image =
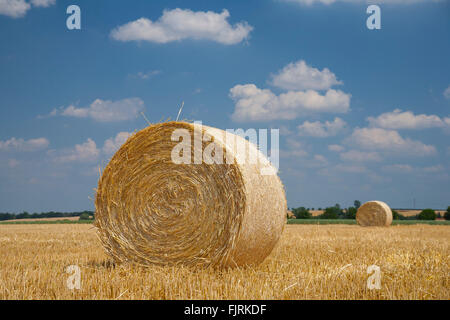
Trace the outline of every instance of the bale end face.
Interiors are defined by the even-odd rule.
[[[113,157],[105,169],[98,185],[96,199],[96,224],[99,237],[108,254],[118,262],[131,262],[143,265],[153,265],[240,266],[261,263],[270,253],[278,240],[285,224],[287,206],[283,186],[277,175],[268,176],[260,175],[262,164],[239,163],[237,159],[239,155],[224,139],[226,133],[221,130],[205,126],[200,129],[192,124],[183,122],[168,122],[150,126],[132,136]],[[173,151],[182,142],[172,139],[173,132],[180,129],[187,131],[188,145],[193,145],[191,152],[183,150],[183,156],[190,155],[193,160],[199,148],[204,152],[212,147],[221,163],[173,163]],[[258,148],[239,136],[232,135],[254,153],[258,153]],[[208,138],[197,144],[191,143],[197,134]],[[233,161],[229,164],[225,158],[230,156]]]

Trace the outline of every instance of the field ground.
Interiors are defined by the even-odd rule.
[[[288,224],[316,224],[325,225],[334,224],[357,225],[356,220],[352,219],[288,219]],[[393,220],[392,225],[410,225],[417,224],[438,225],[450,225],[450,220]]]
[[[194,269],[183,267],[152,267],[146,268],[130,265],[114,265],[104,252],[96,237],[94,226],[81,224],[63,225],[53,225],[32,224],[28,225],[0,225],[0,299],[446,299],[450,299],[449,264],[450,227],[423,225],[361,228],[353,225],[287,225],[279,244],[261,266],[226,270]],[[69,290],[66,285],[69,275],[65,271],[68,265],[78,265],[81,269],[81,290]],[[381,290],[368,290],[367,285],[367,267],[374,264],[381,268]]]
[[[79,216],[74,216],[76,217],[64,217],[46,218],[35,218],[25,219],[7,220],[4,221],[21,221],[25,222],[44,221],[51,221],[66,220],[75,221],[79,220]]]
[[[2,221],[1,220],[0,225],[9,225],[13,224],[16,225],[37,224],[92,224],[94,220],[81,220],[81,222],[77,216],[77,219],[60,218],[46,219],[24,219],[8,220]]]

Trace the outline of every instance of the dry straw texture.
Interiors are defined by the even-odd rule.
[[[390,226],[392,222],[393,218],[391,209],[386,203],[379,201],[369,201],[362,205],[358,210],[356,216],[357,223],[361,226]]]
[[[114,264],[96,239],[96,233],[91,225],[41,225],[31,224],[27,225],[0,225],[0,299],[118,299],[122,300],[173,299],[242,299],[246,300],[277,299],[390,299],[450,299],[450,227],[425,225],[393,226],[389,228],[364,228],[354,225],[287,225],[276,247],[267,259],[259,266],[223,269],[211,268],[192,268],[180,266],[155,266],[143,267],[132,264]],[[368,273],[367,267],[374,264],[381,268],[381,290],[371,290],[367,288]],[[78,265],[81,270],[81,290],[71,290],[66,286],[71,274],[66,272],[68,265]]]
[[[182,122],[168,122],[149,126],[133,135],[112,158],[99,181],[96,198],[96,225],[99,237],[109,255],[119,262],[131,262],[143,265],[169,265],[236,266],[259,264],[268,256],[279,239],[285,224],[287,206],[283,186],[277,175],[261,175],[261,168],[275,169],[267,161],[255,163],[240,163],[236,145],[224,140],[225,132],[219,129]],[[197,151],[217,150],[209,153],[223,163],[177,164],[172,161],[171,152],[182,140],[172,141],[171,136],[175,129],[186,129],[194,142],[196,134],[204,134],[203,142],[196,146],[192,141],[191,160],[196,159]],[[243,138],[233,135],[237,141],[243,142],[251,155],[260,155],[256,147]],[[231,163],[226,157],[231,157]]]

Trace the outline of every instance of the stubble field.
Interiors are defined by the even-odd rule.
[[[0,299],[446,299],[450,299],[449,263],[450,228],[446,226],[415,225],[411,226],[394,226],[387,228],[363,228],[351,225],[286,225],[280,243],[261,266],[226,270],[194,269],[179,267],[152,267],[146,268],[130,265],[115,265],[104,253],[92,225],[0,225]],[[79,265],[81,272],[81,288],[72,290],[67,287],[67,281],[70,276],[65,270],[70,265]],[[367,285],[369,265],[378,265],[381,271],[381,289],[368,290]]]

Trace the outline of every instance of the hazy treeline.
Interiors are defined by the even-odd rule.
[[[13,213],[0,213],[0,221],[8,220],[23,219],[29,219],[52,218],[60,218],[75,217],[83,215],[94,216],[94,212],[92,211],[70,212],[56,212],[50,211],[52,212],[35,213],[31,213],[25,212],[17,214]]]
[[[356,219],[356,214],[358,209],[361,205],[361,202],[355,199],[353,207],[343,208],[338,204],[332,207],[324,208],[323,213],[317,216],[313,216],[310,211],[314,211],[314,208],[311,209],[303,207],[294,208],[290,208],[290,210],[296,219]],[[443,218],[450,221],[450,205],[445,213],[442,215],[439,211],[438,213],[433,209],[424,209],[420,211],[417,215],[406,216],[401,214],[396,210],[404,210],[402,209],[392,209],[393,219],[396,220],[435,220],[438,218]],[[323,208],[319,208],[320,212]]]

